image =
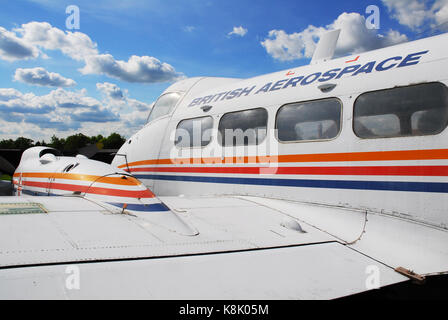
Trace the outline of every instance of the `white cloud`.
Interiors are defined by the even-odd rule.
[[[407,41],[407,37],[394,30],[390,30],[384,35],[378,34],[377,29],[366,29],[365,18],[357,13],[342,13],[333,23],[325,27],[316,27],[311,25],[301,32],[289,34],[282,30],[271,30],[265,40],[260,43],[273,58],[282,61],[290,61],[303,58],[311,58],[317,45],[318,40],[322,35],[330,30],[341,29],[341,31],[335,54],[338,56],[363,52]]]
[[[149,112],[151,108],[151,104],[144,103],[135,99],[127,98],[126,99],[127,104],[131,107],[131,109],[139,111],[144,112],[146,116],[145,119],[149,114]]]
[[[247,33],[249,31],[241,26],[238,27],[233,27],[233,31],[232,31],[228,33],[228,36],[236,35],[242,37],[244,37]]]
[[[446,28],[446,24],[448,21],[448,0],[440,0],[435,2],[432,8],[432,10],[434,13],[434,18],[436,22],[437,25],[445,24],[443,28],[444,30],[448,29]]]
[[[383,4],[387,7],[393,18],[397,20],[401,24],[417,31],[424,26],[429,26],[433,29],[438,29],[440,24],[448,22],[448,0],[435,0],[432,4],[426,0],[382,0]]]
[[[289,61],[306,57],[311,57],[316,47],[316,42],[319,38],[325,32],[325,28],[317,28],[313,26],[311,26],[299,33],[288,34],[282,30],[271,30],[268,35],[268,36],[261,44],[273,58],[282,61]]]
[[[90,56],[85,59],[86,64],[85,67],[80,70],[83,74],[103,74],[123,81],[130,82],[148,83],[177,81],[183,78],[182,74],[176,72],[174,68],[169,64],[160,62],[159,60],[153,57],[145,56],[131,56],[128,61],[115,60],[113,56],[109,54],[102,54],[100,55]]]
[[[117,60],[110,54],[100,54],[96,44],[85,33],[64,31],[52,26],[46,22],[30,22],[15,29],[12,32],[0,27],[0,59],[11,61],[15,60],[35,58],[41,54],[44,58],[46,55],[40,50],[59,50],[64,54],[73,59],[78,61],[82,61],[86,64],[80,71],[84,74],[101,74],[128,82],[150,83],[167,82],[177,81],[185,76],[177,71],[170,65],[162,62],[156,58],[148,56],[137,56],[133,55],[126,61]]]
[[[126,89],[124,91],[115,84],[106,82],[104,83],[97,83],[96,85],[97,89],[105,95],[107,104],[111,106],[116,112],[121,112],[126,109],[132,112],[138,111],[145,112],[147,118],[150,108],[150,104],[145,103],[128,97],[128,93]]]
[[[31,22],[23,25],[20,28],[13,30],[22,35],[22,39],[28,44],[48,50],[59,50],[71,58],[80,61],[86,58],[86,57],[98,54],[97,44],[92,41],[88,35],[80,32],[71,32],[67,31],[65,32],[55,27],[52,27],[48,22]]]
[[[128,91],[120,88],[115,84],[106,82],[104,83],[97,83],[96,88],[103,93],[105,97],[104,104],[107,104],[111,111],[121,115],[120,116],[121,121],[116,123],[112,123],[110,127],[106,128],[102,124],[98,124],[108,133],[111,128],[115,129],[109,132],[117,132],[125,136],[131,136],[145,124],[153,104],[139,101],[128,96]],[[101,134],[101,131],[97,132]]]
[[[400,34],[398,31],[390,30],[384,35],[378,34],[377,29],[370,29],[366,28],[365,17],[357,13],[343,13],[337,18],[333,24],[328,27],[332,30],[337,29],[341,29],[341,31],[336,50],[336,54],[340,56],[350,54],[363,52],[380,48],[408,41],[406,35]]]
[[[22,39],[18,38],[14,32],[8,31],[2,27],[0,27],[0,58],[7,61],[11,61],[37,58],[39,54],[39,50],[33,46]]]
[[[104,99],[100,101],[88,95],[86,89],[73,91],[61,88],[56,89],[45,95],[36,95],[32,93],[24,93],[12,88],[0,88],[0,126],[9,134],[13,134],[10,128],[20,128],[16,134],[40,140],[49,138],[55,133],[60,136],[81,132],[87,135],[108,134],[116,132],[126,136],[131,136],[145,124],[152,105],[128,97],[127,90],[123,90],[113,83],[97,83],[97,89],[104,94]],[[6,134],[2,134],[3,139]]]
[[[49,72],[40,66],[36,68],[25,69],[19,68],[15,71],[14,80],[18,81],[32,85],[42,86],[57,87],[68,87],[76,85],[76,83],[74,80],[66,78],[57,73]]]
[[[384,4],[392,14],[392,17],[399,21],[400,24],[405,25],[413,29],[417,27],[421,26],[427,17],[428,13],[425,7],[425,1],[409,0],[382,0]]]
[[[124,95],[122,90],[116,85],[111,83],[106,82],[104,83],[97,83],[96,85],[97,89],[105,94],[108,99],[115,100],[122,100],[124,99]]]
[[[0,118],[7,122],[16,123],[20,123],[20,126],[25,125],[34,125],[42,129],[46,129],[50,128],[57,131],[77,130],[82,127],[84,123],[95,123],[118,122],[121,118],[117,113],[113,112],[112,108],[106,104],[104,104],[94,98],[87,96],[87,92],[85,89],[78,91],[69,91],[59,88],[45,95],[39,96],[32,93],[22,93],[14,89],[6,89],[0,89]]]
[[[196,30],[196,27],[192,26],[186,26],[182,28],[183,30],[184,31],[190,33]]]
[[[11,88],[0,88],[0,101],[8,101],[14,98],[17,98],[21,96],[22,94],[18,90]]]

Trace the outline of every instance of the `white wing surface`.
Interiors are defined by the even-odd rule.
[[[372,270],[378,272],[380,287],[409,280],[393,270],[399,266],[423,273],[448,270],[448,251],[443,245],[448,239],[448,232],[394,218],[357,211],[251,197],[164,197],[160,199],[172,210],[164,212],[144,212],[128,214],[80,197],[1,197],[0,209],[0,298],[64,299],[127,298],[154,299],[328,299],[346,296],[372,289],[369,285]],[[79,286],[71,287],[70,282],[74,276],[79,277]],[[402,232],[396,233],[397,224]]]

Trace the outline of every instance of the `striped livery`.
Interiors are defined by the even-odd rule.
[[[107,164],[82,157],[62,157],[49,153],[56,151],[50,148],[37,147],[25,150],[22,160],[13,177],[14,190],[16,195],[63,196],[78,195],[116,207],[132,211],[165,211],[169,210],[164,204],[160,202],[150,190],[138,180],[122,170],[118,170]]]

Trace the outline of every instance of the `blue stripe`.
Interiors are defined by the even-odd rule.
[[[127,204],[127,210],[146,212],[151,212],[170,211],[170,210],[165,204],[161,203],[157,203],[155,204]],[[22,194],[24,194],[34,196],[62,196],[60,195],[54,194],[50,194],[42,192],[27,190],[21,190]],[[114,206],[121,208],[123,207],[124,203],[112,203],[106,202]]]
[[[311,188],[347,189],[362,190],[400,191],[417,192],[448,193],[448,183],[416,182],[375,181],[320,180],[288,179],[251,178],[219,177],[193,176],[155,175],[133,175],[138,179],[149,179],[171,181],[198,182],[207,183],[237,184],[252,185],[277,186]]]
[[[158,203],[154,204],[127,204],[126,210],[136,211],[145,212],[170,211],[170,210],[167,206],[162,203]],[[109,203],[108,201],[108,205],[109,204],[123,209],[124,203]]]

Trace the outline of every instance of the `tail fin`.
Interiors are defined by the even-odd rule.
[[[333,30],[326,33],[321,37],[317,46],[310,64],[316,64],[330,60],[333,58],[335,50],[340,33],[341,29],[336,29],[338,30]]]

